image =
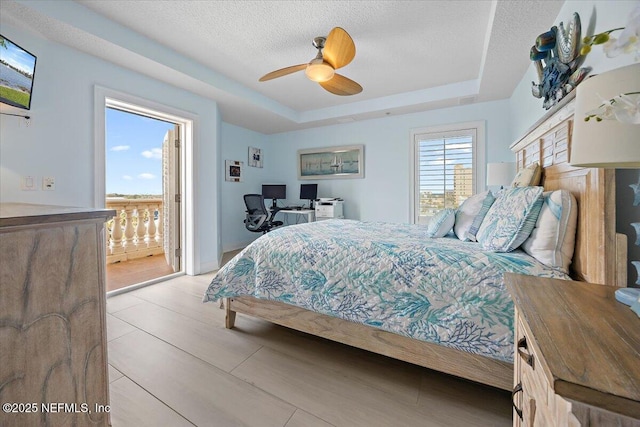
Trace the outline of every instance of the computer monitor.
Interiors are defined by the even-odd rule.
[[[317,184],[300,184],[300,200],[309,200],[309,208],[313,208],[313,202],[317,197]]]
[[[286,185],[282,184],[263,184],[262,187],[262,194],[265,199],[272,199],[272,209],[276,209],[276,203],[277,199],[286,199]]]

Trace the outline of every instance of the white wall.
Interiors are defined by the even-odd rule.
[[[344,199],[345,218],[369,221],[409,222],[411,130],[428,126],[484,120],[486,124],[487,161],[511,161],[508,116],[508,101],[498,101],[383,118],[278,134],[268,136],[269,149],[266,160],[274,159],[273,178],[288,185],[288,204],[298,204],[299,187],[301,183],[318,182],[318,197],[340,197]],[[364,144],[364,179],[330,179],[311,181],[297,179],[297,149],[355,144]]]
[[[97,85],[143,98],[197,115],[198,121],[194,142],[196,180],[195,195],[195,227],[198,231],[195,242],[197,257],[196,274],[217,267],[221,251],[219,235],[219,171],[216,159],[219,155],[219,112],[215,102],[150,78],[45,39],[34,33],[2,22],[2,34],[38,56],[34,82],[30,126],[25,128],[23,119],[4,115],[0,116],[0,201],[53,204],[72,206],[94,206],[94,86]],[[20,191],[20,178],[26,175],[34,175],[39,179],[44,175],[56,176],[56,191]],[[2,112],[17,112],[9,107],[3,107]]]
[[[261,193],[261,184],[272,182],[272,170],[275,163],[274,158],[271,154],[271,146],[266,143],[266,135],[223,122],[221,128],[222,148],[219,163],[221,167],[221,184],[222,208],[221,212],[223,247],[224,252],[244,247],[262,234],[247,231],[243,222],[245,215],[244,194]],[[228,182],[224,180],[224,168],[225,160],[237,160],[245,163],[242,172],[243,182]],[[263,168],[248,167],[248,147],[262,148],[263,160]]]

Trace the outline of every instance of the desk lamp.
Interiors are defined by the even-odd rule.
[[[570,162],[572,166],[586,167],[640,169],[640,62],[599,74],[584,81],[577,88],[574,117],[574,122]],[[616,298],[630,306],[640,317],[640,288],[621,288],[616,291]]]

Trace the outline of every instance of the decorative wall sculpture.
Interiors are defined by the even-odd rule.
[[[543,107],[548,110],[575,88],[591,70],[591,67],[580,67],[583,58],[580,54],[581,32],[581,23],[578,13],[574,13],[566,29],[562,21],[558,26],[554,26],[548,31],[538,36],[535,44],[530,51],[530,58],[534,63],[538,76],[539,82],[532,82],[532,93],[535,98],[544,98]]]

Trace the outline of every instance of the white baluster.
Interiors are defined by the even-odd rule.
[[[147,233],[145,238],[146,246],[149,248],[157,247],[156,236],[156,226],[155,219],[156,205],[149,205],[149,220],[147,224]]]
[[[144,220],[146,210],[145,206],[141,207],[138,205],[136,208],[137,223],[136,226],[136,238],[135,240],[136,250],[140,251],[145,249],[145,244],[144,239],[145,241],[146,228]]]
[[[135,232],[133,225],[133,218],[134,208],[130,206],[126,206],[125,209],[126,221],[124,233],[125,239],[124,243],[125,251],[127,253],[135,251],[136,249],[134,240]]]
[[[160,204],[158,210],[158,224],[156,236],[157,245],[161,247],[163,247],[164,220],[163,213],[163,204]]]
[[[106,256],[107,257],[108,257],[112,254],[111,249],[112,245],[111,240],[111,235],[113,227],[114,220],[112,219],[105,224],[106,244],[105,252]]]
[[[122,237],[123,237],[123,233],[121,219],[122,208],[117,206],[116,210],[116,214],[114,218],[111,233],[111,237],[110,254],[117,254],[124,253],[124,249]]]

